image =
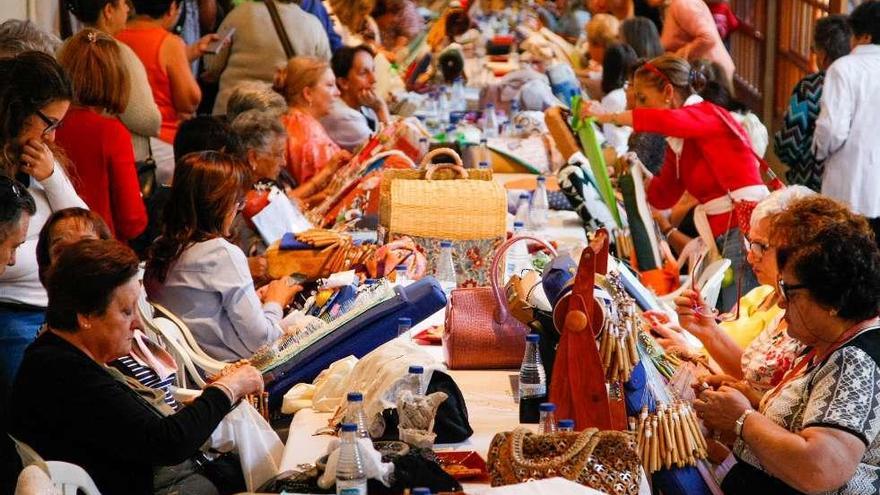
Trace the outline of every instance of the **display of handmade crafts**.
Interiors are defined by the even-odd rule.
[[[436,435],[433,430],[437,410],[448,397],[445,392],[435,392],[426,396],[422,395],[414,395],[409,391],[405,391],[398,397],[397,406],[399,421],[398,425],[400,440],[420,448],[432,448]]]
[[[639,455],[646,473],[650,474],[662,469],[669,469],[673,467],[695,466],[698,460],[707,458],[708,445],[700,429],[694,412],[690,404],[683,401],[677,401],[669,406],[664,403],[658,403],[654,413],[649,413],[648,408],[644,406],[639,416],[630,418],[630,430],[635,432]]]
[[[606,374],[606,378],[611,382],[628,382],[633,370],[640,360],[637,348],[637,335],[639,331],[640,320],[636,311],[635,301],[628,294],[618,274],[610,273],[605,278],[605,283],[612,297],[613,305],[610,318],[606,319],[605,330],[600,338],[599,352]]]

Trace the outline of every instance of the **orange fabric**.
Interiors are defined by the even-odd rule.
[[[116,34],[116,38],[127,45],[134,51],[145,67],[148,80],[153,96],[162,116],[162,120],[159,137],[163,141],[172,145],[180,122],[180,118],[173,104],[171,85],[166,69],[160,62],[160,48],[166,37],[173,35],[168,31],[159,27],[127,28]]]
[[[291,108],[283,118],[283,122],[288,134],[288,146],[287,169],[299,184],[303,184],[316,173],[327,165],[331,160],[341,149],[329,136],[320,122],[311,115],[295,108]]]

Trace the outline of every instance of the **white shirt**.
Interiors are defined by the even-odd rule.
[[[281,331],[278,324],[282,317],[282,308],[276,303],[261,304],[255,290],[245,255],[239,248],[222,238],[216,238],[189,246],[171,267],[163,284],[150,280],[145,280],[147,292],[151,299],[166,307],[187,325],[198,343],[211,357],[221,360],[233,360],[249,358],[262,346],[280,337]]]
[[[813,145],[816,159],[825,161],[825,169],[822,180],[822,194],[846,202],[856,212],[869,217],[880,217],[880,122],[880,44],[856,46],[850,54],[839,59],[827,69],[820,105],[820,114],[816,122]]]
[[[52,175],[40,182],[31,177],[27,188],[34,199],[37,211],[30,219],[25,242],[16,251],[16,264],[7,268],[0,278],[0,301],[25,304],[40,307],[46,307],[48,303],[47,294],[39,279],[36,255],[36,248],[40,231],[50,216],[58,210],[74,207],[89,208],[77,194],[72,184],[57,161]]]
[[[609,146],[613,147],[618,155],[626,153],[628,149],[628,140],[633,130],[630,126],[618,126],[610,123],[602,124],[602,131]],[[602,106],[608,113],[617,113],[624,112],[627,106],[625,88],[619,88],[610,92],[603,97],[601,101]]]
[[[375,131],[369,123],[368,116],[377,125],[378,118],[373,110],[366,107],[361,107],[357,109],[351,107],[338,97],[334,102],[330,112],[324,117],[319,120],[332,140],[341,147],[352,152],[365,142]]]

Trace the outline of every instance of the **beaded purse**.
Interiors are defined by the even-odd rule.
[[[514,431],[495,434],[488,453],[488,465],[490,480],[493,487],[555,477],[563,477],[580,484],[610,494],[635,495],[639,492],[641,463],[637,454],[635,440],[632,434],[618,431],[602,431],[592,428],[579,432],[560,432],[547,435],[538,435],[521,428]]]

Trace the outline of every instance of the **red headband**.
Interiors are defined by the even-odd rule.
[[[645,62],[642,67],[653,73],[662,79],[666,83],[672,86],[674,86],[668,76],[660,70],[650,62]]]

